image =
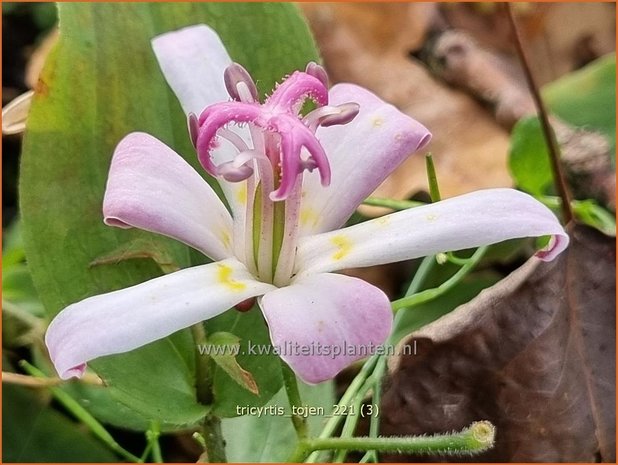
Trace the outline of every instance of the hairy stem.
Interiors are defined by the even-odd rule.
[[[191,329],[196,349],[196,389],[198,401],[205,405],[211,405],[213,401],[212,386],[212,374],[210,371],[209,357],[202,355],[197,348],[207,343],[205,330],[202,322],[192,326]],[[226,461],[225,452],[225,444],[221,429],[221,423],[219,418],[209,413],[202,422],[202,435],[205,441],[206,449],[206,453],[209,462],[221,463]]]

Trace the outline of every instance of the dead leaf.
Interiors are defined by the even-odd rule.
[[[424,124],[433,134],[432,141],[427,149],[433,153],[441,191],[445,198],[482,188],[511,186],[512,182],[507,169],[508,134],[481,105],[472,98],[434,79],[421,63],[411,60],[407,52],[420,46],[435,11],[425,4],[404,4],[397,6],[390,4],[302,4],[317,40],[330,76],[336,82],[354,82],[367,88]],[[417,155],[406,160],[375,192],[374,196],[404,199],[421,190],[427,190],[424,157]],[[360,211],[373,216],[386,212],[380,208],[364,206]]]
[[[411,434],[428,433],[461,428],[475,420],[489,420],[495,424],[498,432],[495,448],[474,460],[517,462],[574,462],[615,461],[615,241],[587,227],[578,226],[573,229],[570,248],[553,262],[545,263],[533,258],[505,279],[453,312],[411,335],[403,344],[416,343],[417,355],[394,357],[382,405],[382,434]]]

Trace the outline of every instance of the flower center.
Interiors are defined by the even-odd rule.
[[[358,113],[360,107],[354,102],[332,107],[328,105],[327,77],[323,68],[311,62],[304,72],[297,71],[285,79],[263,103],[259,101],[257,88],[252,78],[241,65],[234,63],[226,69],[224,77],[226,87],[233,101],[214,104],[206,108],[198,118],[194,115],[189,115],[189,130],[201,164],[212,175],[233,183],[246,182],[246,206],[244,215],[235,215],[234,221],[244,221],[243,227],[237,229],[244,232],[242,237],[235,237],[236,255],[258,279],[278,285],[286,285],[292,276],[299,231],[299,215],[303,174],[317,170],[323,186],[329,186],[332,172],[327,157],[315,134],[318,127],[349,123]],[[222,141],[232,144],[235,152],[231,159],[217,160],[216,152]],[[304,116],[300,112],[306,100],[312,100],[317,108]],[[231,130],[232,123],[238,127],[237,131]]]

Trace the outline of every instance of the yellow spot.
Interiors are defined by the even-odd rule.
[[[317,331],[319,332],[323,332],[325,328],[326,325],[324,321],[323,320],[319,320],[317,323]]]
[[[236,194],[238,202],[242,204],[246,204],[247,200],[247,183],[243,182],[238,189]]]
[[[303,208],[300,213],[300,221],[303,226],[311,226],[316,227],[319,221],[319,217],[317,213],[313,209],[309,208]]]
[[[377,128],[383,125],[384,121],[381,117],[380,117],[377,116],[372,119],[373,126]]]
[[[401,141],[403,139],[403,135],[401,133],[397,133],[395,136],[395,140],[397,141]]]
[[[235,292],[239,292],[246,289],[246,284],[238,281],[234,280],[232,276],[233,270],[232,268],[226,265],[222,264],[218,264],[217,277],[217,281],[225,286],[229,289]]]
[[[229,250],[231,247],[231,238],[229,233],[225,230],[221,230],[220,234],[220,238],[225,248]]]
[[[351,252],[352,245],[351,241],[346,236],[342,235],[337,235],[332,238],[331,241],[337,248],[336,252],[332,256],[333,260],[339,261],[349,254],[350,250]]]
[[[426,216],[426,220],[430,222],[436,221],[435,220],[439,217],[435,214],[427,214]]]

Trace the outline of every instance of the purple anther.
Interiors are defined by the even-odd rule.
[[[342,125],[347,124],[353,120],[358,114],[360,110],[360,106],[356,103],[351,102],[349,103],[341,104],[336,107],[339,111],[338,113],[334,113],[323,117],[319,119],[319,125],[325,127],[336,125]]]
[[[324,68],[320,65],[314,62],[311,62],[307,64],[305,72],[321,81],[324,87],[328,88],[328,76]]]
[[[245,164],[238,166],[232,161],[223,163],[217,167],[217,173],[221,176],[226,180],[230,182],[239,182],[244,180],[248,178],[252,175],[254,171],[252,167]]]
[[[252,78],[246,69],[238,63],[233,63],[224,70],[224,81],[228,93],[233,99],[237,101],[250,103],[259,101],[258,92],[257,88]]]
[[[199,133],[199,124],[197,116],[193,113],[189,113],[187,121],[188,129],[189,134],[191,142],[194,148],[197,148],[197,140]]]

